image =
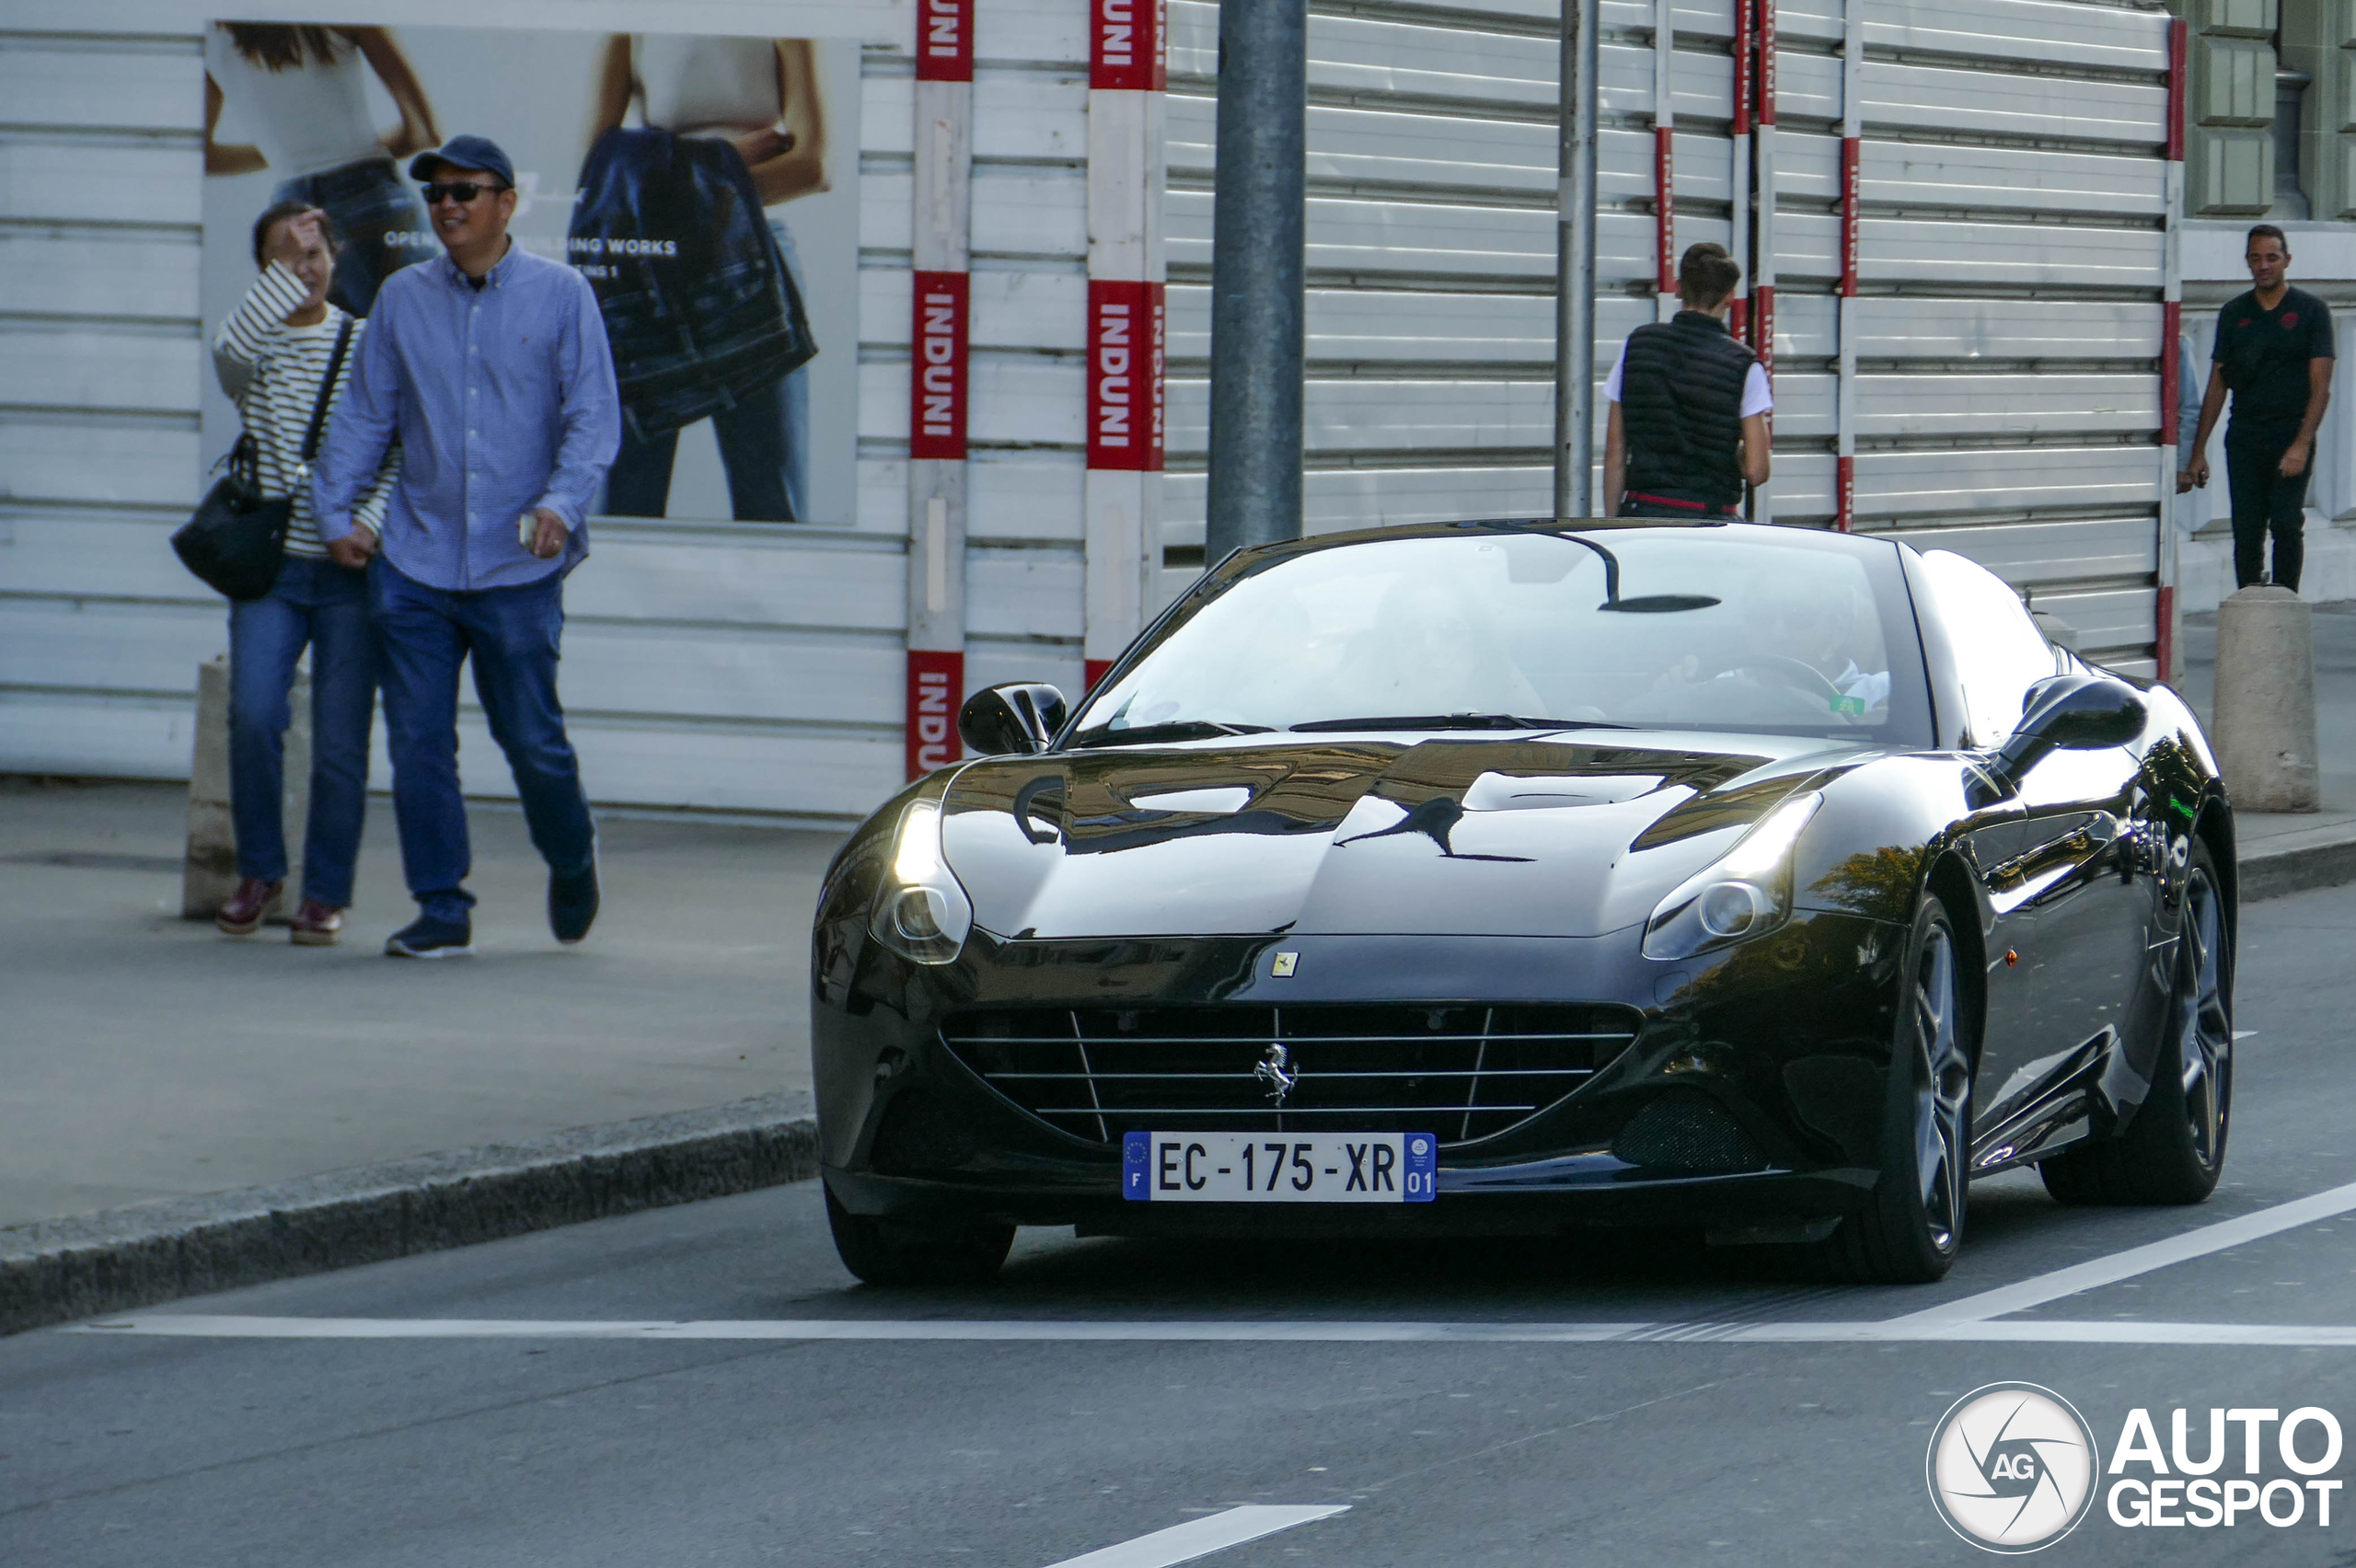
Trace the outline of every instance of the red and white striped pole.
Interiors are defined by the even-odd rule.
[[[1758,106],[1753,133],[1753,168],[1757,195],[1754,244],[1757,261],[1752,281],[1751,344],[1773,386],[1774,365],[1774,297],[1776,285],[1777,193],[1774,139],[1776,124],[1776,29],[1775,0],[1756,0],[1758,19],[1756,35]],[[1760,523],[1773,522],[1773,508],[1771,486],[1759,486],[1754,492],[1754,519]]]
[[[910,778],[947,765],[963,755],[954,722],[964,695],[968,370],[970,196],[974,0],[921,0],[916,50],[912,306],[908,455],[909,525],[905,766]]]
[[[2164,295],[2160,352],[2161,469],[2155,605],[2156,677],[2165,684],[2179,681],[2177,619],[2178,542],[2174,509],[2184,502],[2175,494],[2175,475],[2196,455],[2177,451],[2179,405],[2187,389],[2182,386],[2180,364],[2182,271],[2181,242],[2185,198],[2185,158],[2189,24],[2181,18],[2169,22],[2167,130],[2165,174]]]
[[[1659,320],[1669,320],[1678,310],[1675,230],[1673,65],[1675,43],[1674,0],[1655,0],[1654,97],[1654,174],[1656,213],[1657,315]]]
[[[1164,444],[1165,301],[1163,105],[1166,86],[1166,30],[1163,0],[1091,0],[1088,180],[1087,465],[1084,510],[1085,566],[1083,652],[1086,684],[1092,689],[1141,625],[1161,563],[1161,494]]]
[[[1742,271],[1728,310],[1728,331],[1739,341],[1749,340],[1749,293],[1755,262],[1750,254],[1751,225],[1750,166],[1753,75],[1752,0],[1735,0],[1734,77],[1731,130],[1731,255]]]
[[[1835,527],[1844,532],[1854,528],[1857,357],[1857,343],[1861,324],[1858,304],[1860,184],[1865,0],[1845,0],[1842,63],[1842,121],[1841,149],[1840,268],[1838,306],[1838,376],[1836,398],[1836,464]]]

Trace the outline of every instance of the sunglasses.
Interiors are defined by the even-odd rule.
[[[428,183],[422,187],[423,199],[429,206],[439,204],[446,199],[462,204],[469,203],[486,192],[495,192],[509,189],[505,186],[463,181],[445,183]]]

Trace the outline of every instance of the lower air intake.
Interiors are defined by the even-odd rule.
[[[1619,1132],[1611,1147],[1613,1156],[1633,1164],[1666,1173],[1695,1175],[1744,1173],[1767,1169],[1768,1161],[1751,1136],[1717,1102],[1699,1091],[1681,1090],[1662,1094],[1648,1104]]]

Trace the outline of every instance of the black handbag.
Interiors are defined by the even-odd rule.
[[[260,492],[259,446],[250,432],[245,432],[219,466],[226,469],[191,516],[171,537],[172,548],[192,574],[233,601],[258,600],[271,592],[280,571],[292,513],[292,497],[267,498]],[[294,482],[306,484],[355,325],[349,314],[342,320],[329,365],[314,404]]]

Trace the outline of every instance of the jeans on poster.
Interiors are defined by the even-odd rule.
[[[734,409],[712,414],[711,421],[729,486],[733,518],[739,521],[808,521],[809,373],[806,363],[761,391],[740,397]],[[678,438],[676,431],[641,439],[626,424],[619,451],[609,474],[606,512],[613,516],[665,517]],[[793,239],[782,219],[771,218],[768,225],[797,290],[807,295]]]
[[[561,573],[525,584],[463,594],[418,584],[380,555],[369,570],[370,598],[383,646],[383,689],[398,834],[409,890],[426,916],[454,924],[467,921],[475,898],[462,885],[470,870],[470,846],[457,767],[457,712],[459,667],[471,660],[475,688],[493,738],[506,755],[534,846],[555,874],[573,876],[591,865],[595,852],[595,828],[556,691],[563,617]]]
[[[283,821],[284,734],[291,719],[290,695],[295,666],[306,645],[312,653],[312,766],[305,837],[303,894],[337,909],[350,905],[365,807],[370,731],[377,686],[377,652],[364,576],[324,559],[289,555],[271,591],[261,599],[232,604],[230,615],[230,770],[232,815],[240,876],[275,882],[288,871]]]

